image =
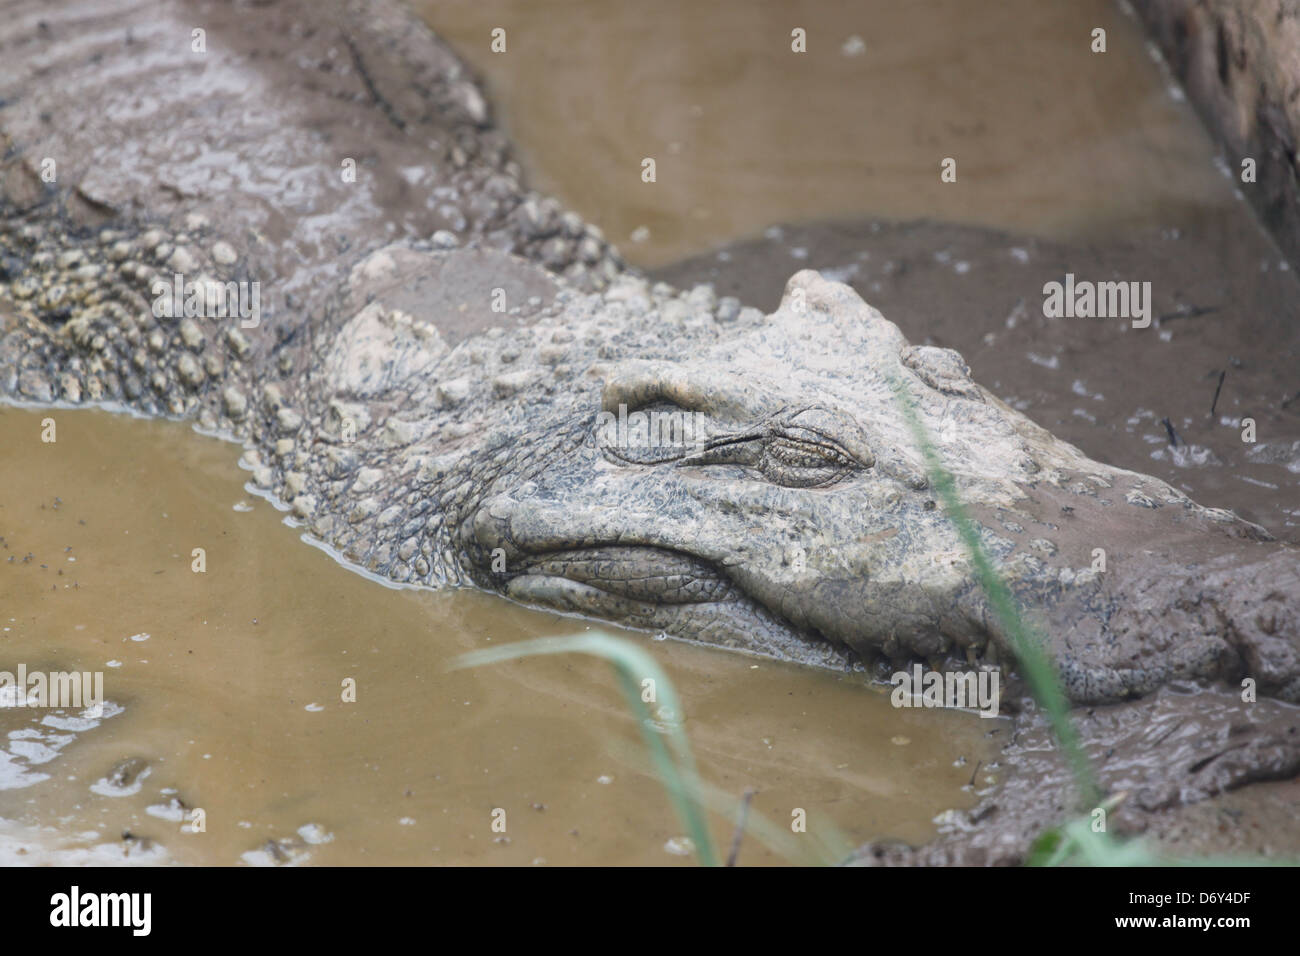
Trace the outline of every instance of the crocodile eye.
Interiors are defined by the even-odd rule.
[[[802,429],[785,431],[772,437],[765,442],[759,468],[769,481],[790,487],[814,487],[832,484],[864,466],[837,443],[819,434]],[[793,434],[792,431],[804,432],[804,435]]]

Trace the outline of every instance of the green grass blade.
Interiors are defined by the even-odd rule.
[[[1069,716],[1069,709],[1056,668],[1042,649],[1042,641],[1025,622],[1011,591],[994,567],[957,493],[952,475],[944,466],[917,412],[913,399],[902,379],[893,382],[897,403],[921,451],[932,488],[940,499],[962,542],[991,607],[1011,643],[1022,673],[1038,703],[1042,706],[1086,802],[1095,804],[1100,797],[1100,790]]]

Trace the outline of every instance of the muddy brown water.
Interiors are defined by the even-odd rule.
[[[535,185],[599,225],[633,264],[653,268],[781,223],[864,216],[974,223],[1049,236],[1102,235],[1125,224],[1188,224],[1213,220],[1234,202],[1211,161],[1208,136],[1148,57],[1142,32],[1111,0],[908,0],[663,0],[653,3],[564,0],[545,4],[513,0],[417,0],[415,7],[479,74]],[[957,182],[940,182],[940,162],[956,159]],[[1092,30],[1106,30],[1107,52],[1091,53]],[[806,53],[791,52],[793,29],[806,30]],[[656,161],[656,182],[642,183],[643,159]],[[491,50],[495,29],[505,30],[505,53]]]
[[[913,338],[962,348],[983,382],[1097,457],[1175,479],[1205,503],[1233,507],[1294,539],[1298,464],[1282,454],[1254,463],[1227,440],[1231,425],[1189,418],[1213,370],[1231,370],[1220,413],[1232,417],[1259,406],[1266,438],[1282,449],[1300,406],[1277,407],[1294,384],[1293,288],[1216,166],[1208,138],[1144,52],[1140,34],[1109,2],[753,2],[633,4],[445,0],[420,5],[429,20],[480,73],[534,183],[600,225],[634,263],[685,282],[705,277],[765,308],[789,272],[810,265],[838,269]],[[0,669],[103,671],[108,708],[97,722],[61,712],[0,708],[0,862],[674,863],[682,829],[643,759],[637,730],[601,661],[544,657],[471,672],[446,669],[462,651],[589,626],[473,592],[431,593],[385,588],[302,543],[277,509],[245,492],[237,448],[173,424],[84,411],[0,409]],[[795,807],[842,849],[882,836],[917,842],[993,784],[1000,723],[958,713],[894,710],[885,695],[854,680],[635,634],[677,681],[702,776],[732,796],[756,788],[755,809],[786,828]],[[1109,343],[1101,326],[1060,332],[1022,315],[1025,280],[1005,274],[1013,247],[1050,269],[1081,261],[1111,269],[1153,235],[1176,235],[1193,250],[1160,294],[1161,308],[1220,304],[1254,284],[1250,354],[1224,357],[1242,331],[1224,323],[1187,337],[1176,324]],[[874,244],[860,225],[763,233],[771,224],[871,217],[946,219],[969,229],[904,227]],[[1165,414],[1221,463],[1173,462],[1157,441]],[[781,862],[775,854],[747,839],[741,863]],[[958,183],[939,183],[939,160],[957,158]],[[1087,51],[1094,26],[1109,31],[1106,55]],[[792,27],[808,30],[808,54],[789,52]],[[194,807],[205,810],[205,833],[182,832]],[[642,157],[658,159],[658,182],[640,183]],[[507,54],[490,53],[492,28],[507,29]],[[746,237],[725,271],[716,248]],[[730,838],[729,813],[711,820],[720,846]],[[57,442],[41,442],[42,419],[56,420]],[[206,549],[206,572],[191,571],[193,548]],[[340,700],[344,679],[357,680],[356,702]],[[1112,372],[1123,354],[1136,358],[1132,375]],[[506,812],[506,833],[491,829],[496,808]]]
[[[643,757],[638,731],[604,662],[573,656],[531,659],[482,670],[447,670],[454,657],[475,648],[586,629],[583,622],[518,607],[483,593],[393,590],[347,570],[322,551],[303,545],[275,508],[245,491],[235,446],[196,434],[183,424],[135,420],[98,411],[4,409],[0,414],[0,671],[102,671],[106,714],[94,727],[75,710],[0,709],[0,838],[0,862],[141,859],[220,864],[298,860],[322,863],[676,863],[690,860],[665,848],[683,832]],[[885,694],[851,679],[640,635],[628,636],[648,646],[676,682],[702,777],[731,795],[756,788],[755,809],[787,827],[797,807],[844,852],[871,836],[925,839],[944,810],[969,806],[994,775],[976,765],[995,760],[998,719],[894,709]],[[782,861],[755,841],[741,850],[744,864]],[[194,807],[205,810],[205,833],[182,833]],[[721,846],[731,837],[724,814],[712,822]],[[356,680],[356,702],[342,701],[342,681]],[[41,442],[43,420],[55,422],[54,443]],[[193,571],[193,549],[204,548],[206,571]],[[506,833],[491,829],[497,808],[505,810]]]

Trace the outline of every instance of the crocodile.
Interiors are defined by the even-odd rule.
[[[703,285],[680,290],[631,270],[597,228],[527,187],[478,85],[447,47],[399,3],[223,3],[197,10],[184,2],[68,4],[53,12],[35,0],[8,0],[0,82],[0,394],[10,401],[106,407],[190,419],[203,431],[241,443],[252,483],[344,562],[400,586],[488,588],[521,602],[804,664],[883,674],[914,661],[937,668],[1002,666],[1013,650],[937,493],[904,411],[911,406],[946,464],[998,570],[1036,622],[1072,702],[1093,705],[1154,695],[1181,682],[1254,683],[1265,697],[1300,703],[1300,559],[1260,527],[1145,475],[1092,460],[977,384],[957,351],[912,343],[849,287],[808,269],[789,278],[779,307],[767,314]],[[1269,775],[1293,774],[1300,760],[1293,744]]]

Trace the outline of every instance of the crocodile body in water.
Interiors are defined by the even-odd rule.
[[[1040,622],[1071,698],[1082,705],[1167,693],[1181,681],[1255,682],[1264,696],[1300,702],[1300,559],[1254,524],[1195,503],[1166,482],[1092,461],[977,385],[956,351],[909,344],[896,327],[848,288],[809,270],[790,277],[781,306],[768,316],[702,286],[683,292],[636,276],[592,227],[526,189],[478,89],[451,54],[401,7],[385,3],[231,4],[207,8],[200,36],[188,5],[45,8],[11,1],[0,99],[0,394],[19,401],[103,404],[194,419],[204,429],[242,442],[253,480],[345,560],[402,585],[475,584],[532,603],[799,662],[836,666],[992,666],[1011,657],[951,524],[933,494],[895,391],[911,396],[1003,574]],[[1293,774],[1300,760],[1291,711],[1269,702],[1250,760],[1197,766],[1207,794],[1247,780]],[[228,290],[258,289],[256,309],[234,310]]]

